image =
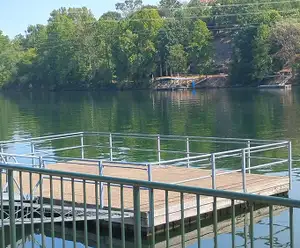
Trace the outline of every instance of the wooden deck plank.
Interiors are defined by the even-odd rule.
[[[288,191],[289,182],[288,177],[269,176],[253,174],[246,174],[247,192],[264,195],[273,195],[283,193]],[[152,180],[157,182],[174,183],[190,179],[212,175],[210,170],[194,168],[187,168],[171,166],[164,167],[162,166],[152,167]],[[105,176],[143,180],[147,180],[148,176],[146,168],[127,165],[131,168],[124,168],[124,165],[117,165],[117,167],[109,167],[105,162],[103,171]],[[99,175],[99,168],[97,163],[87,162],[69,161],[71,162],[47,165],[47,169],[52,169],[89,174]],[[235,171],[235,173],[217,176],[216,184],[218,189],[233,191],[238,192],[243,192],[242,183],[242,174]],[[159,225],[164,223],[165,203],[165,192],[160,190],[154,190],[155,225]],[[169,205],[170,221],[175,221],[180,219],[180,194],[169,191]],[[185,216],[190,217],[195,216],[196,208],[195,196],[191,195],[185,194]],[[212,188],[212,178],[207,178],[184,183],[182,185],[206,188]],[[144,218],[147,218],[147,213],[149,210],[149,196],[147,190],[141,190],[141,210]],[[132,189],[124,188],[124,207],[129,210],[133,209],[133,194]],[[112,187],[111,191],[112,195],[112,207],[117,209],[120,208],[120,187]],[[201,213],[211,212],[213,198],[201,196]],[[75,185],[75,200],[78,205],[82,204],[84,198],[82,182],[77,182]],[[86,184],[87,192],[86,196],[88,204],[95,205],[95,185]],[[72,201],[72,190],[70,181],[64,181],[64,200],[68,202]],[[60,180],[54,180],[53,196],[58,202],[61,198]],[[45,178],[43,182],[43,197],[50,198],[50,184],[49,179]],[[23,173],[23,192],[29,194],[29,173]],[[230,201],[225,199],[218,199],[218,209],[225,208],[230,206]],[[39,176],[33,173],[33,186],[38,182]],[[105,205],[107,205],[107,187],[103,187],[105,192],[104,197]],[[5,175],[2,175],[4,183]],[[16,181],[18,181],[18,175],[16,175]],[[39,188],[35,193],[39,194]]]

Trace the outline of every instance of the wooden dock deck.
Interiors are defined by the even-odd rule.
[[[289,191],[289,177],[270,176],[254,174],[246,174],[247,192],[262,195],[277,195]],[[211,170],[200,169],[196,168],[187,168],[171,166],[156,166],[152,168],[152,181],[168,183],[176,183],[194,178],[211,175]],[[148,180],[148,176],[147,171],[133,165],[129,168],[122,168],[122,165],[111,167],[104,165],[103,175],[106,176],[144,180]],[[99,175],[99,168],[97,163],[89,162],[82,162],[75,163],[70,161],[70,163],[59,163],[47,165],[45,168],[65,171]],[[242,174],[235,171],[234,173],[217,176],[216,184],[217,189],[238,192],[243,192]],[[161,226],[165,224],[165,192],[160,190],[154,190],[154,208],[155,226]],[[169,218],[170,222],[175,222],[181,220],[180,209],[180,194],[169,192]],[[142,226],[145,228],[149,227],[149,196],[147,190],[141,190],[141,198]],[[185,199],[184,204],[185,210],[184,214],[186,218],[192,218],[196,216],[196,201],[195,196],[185,194]],[[213,197],[201,196],[201,214],[210,214],[213,209]],[[204,188],[212,188],[212,182],[211,178],[207,178],[179,184],[183,185],[194,186]],[[133,207],[133,193],[131,188],[124,188],[124,206],[127,211],[132,211]],[[111,189],[112,201],[112,206],[114,210],[120,209],[120,188],[113,185]],[[75,182],[75,201],[77,206],[82,206],[84,197],[82,182]],[[91,184],[86,184],[87,194],[86,196],[88,205],[92,206],[96,204],[95,189],[95,185]],[[63,181],[63,193],[66,204],[72,201],[72,190],[70,181]],[[53,195],[55,200],[60,201],[61,197],[61,186],[59,180],[53,180]],[[43,178],[43,198],[50,198],[50,182],[49,178]],[[218,198],[217,203],[218,210],[229,208],[232,201]],[[23,173],[23,192],[29,194],[29,174]],[[104,206],[107,206],[107,190],[104,186]],[[33,175],[33,187],[39,180],[39,175]],[[126,224],[133,224],[133,218],[126,218]],[[114,217],[113,222],[120,223],[120,219]],[[14,179],[19,180],[19,176],[17,174]],[[35,195],[39,195],[38,187]],[[5,180],[5,175],[3,174],[3,183]],[[237,201],[236,204],[241,204]]]

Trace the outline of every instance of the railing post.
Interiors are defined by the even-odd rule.
[[[161,146],[160,135],[158,135],[157,138],[157,145],[158,157],[158,161],[160,164],[161,160]]]
[[[251,142],[252,141],[248,140],[247,145],[248,150],[247,151],[247,161],[248,173],[251,174],[251,168],[250,170],[251,166]]]
[[[153,189],[148,188],[149,196],[149,225],[151,228],[151,230],[154,230],[154,194]],[[152,169],[151,164],[148,164],[147,167],[148,177],[148,181],[151,182],[152,180]],[[155,235],[153,232],[152,235]]]
[[[242,178],[243,190],[245,194],[247,192],[246,187],[246,156],[245,149],[242,149]]]
[[[103,182],[100,182],[100,209],[103,209],[104,205],[104,191]],[[102,176],[103,176],[103,164],[102,160],[98,162],[99,170],[99,175]]]
[[[9,169],[7,173],[8,173],[8,182],[9,200],[9,208],[10,226],[10,247],[15,248],[16,248],[16,235],[15,216],[15,210],[14,191],[14,181],[13,170]],[[19,186],[22,187],[22,185]]]
[[[35,156],[35,147],[33,142],[31,142],[31,155],[34,156]],[[35,163],[35,159],[33,156],[32,160],[32,164],[34,167]]]
[[[189,137],[187,137],[186,140],[186,148],[187,162],[187,166],[189,169],[190,165],[190,159],[189,161],[190,153],[190,148]]]
[[[2,158],[3,159],[3,163],[5,163],[6,159],[5,158],[2,154],[4,153],[4,148],[2,143],[0,146],[0,148],[1,158],[0,159]]]
[[[212,174],[212,188],[215,189],[216,189],[216,167],[215,158],[215,154],[213,153],[211,154],[211,158]]]
[[[42,156],[39,156],[39,166],[40,168],[44,168],[43,161],[43,160]]]
[[[142,247],[141,230],[141,221],[140,202],[140,190],[139,186],[134,186],[133,189],[134,210],[134,230],[135,244],[135,248],[140,248]]]
[[[110,132],[109,137],[109,141],[110,155],[110,161],[113,161],[113,142],[112,135]]]
[[[83,160],[85,156],[84,153],[84,136],[82,133],[80,137],[81,147],[81,157]]]
[[[152,180],[152,169],[151,164],[148,164],[147,167],[148,177],[148,181],[151,182]]]
[[[293,142],[289,141],[288,146],[288,163],[289,179],[289,188],[291,191],[292,187],[292,143]]]

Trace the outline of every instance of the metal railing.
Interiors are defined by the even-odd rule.
[[[113,232],[114,224],[118,221],[121,235],[121,246],[125,248],[125,241],[128,237],[128,225],[132,224],[134,232],[134,244],[136,248],[142,247],[142,235],[145,215],[141,198],[141,189],[146,188],[151,192],[149,224],[152,245],[155,246],[155,224],[157,220],[155,213],[156,207],[154,197],[156,193],[161,197],[160,201],[165,224],[166,247],[170,247],[170,227],[171,217],[174,213],[172,209],[175,204],[179,206],[180,222],[181,248],[186,246],[185,234],[186,220],[192,211],[195,218],[197,233],[197,243],[199,248],[201,244],[202,201],[207,203],[207,198],[211,199],[213,218],[213,234],[215,247],[223,247],[218,240],[218,209],[219,199],[226,199],[229,203],[231,218],[231,246],[236,247],[236,203],[247,203],[249,208],[250,220],[249,234],[251,247],[255,245],[255,233],[253,217],[254,208],[256,204],[266,204],[269,208],[269,241],[270,247],[274,247],[274,240],[273,206],[283,206],[289,208],[290,247],[294,247],[293,213],[295,208],[300,208],[300,201],[277,197],[269,197],[249,194],[192,187],[181,185],[125,179],[52,170],[8,164],[0,164],[0,193],[7,177],[8,187],[8,196],[0,194],[1,241],[4,248],[5,241],[4,226],[9,224],[10,234],[10,244],[12,248],[16,248],[16,225],[21,224],[23,246],[26,242],[25,231],[25,226],[30,224],[31,236],[34,237],[34,223],[40,223],[41,246],[45,248],[45,224],[50,222],[51,228],[50,236],[52,247],[55,247],[55,222],[60,222],[62,227],[61,232],[63,247],[65,247],[65,224],[69,221],[72,225],[74,247],[76,247],[77,237],[77,220],[83,221],[84,245],[88,247],[88,222],[92,214],[95,221],[96,246],[100,247],[100,235],[102,231],[101,220],[107,223],[109,247],[113,247]],[[29,200],[24,198],[16,199],[15,174],[20,178],[19,186],[21,193],[29,190],[32,194],[33,186],[33,178],[50,178],[39,185],[39,198],[34,200],[31,193]],[[100,208],[100,186],[104,182],[107,186],[107,208],[104,210]],[[116,196],[119,201],[119,215],[114,216]],[[94,200],[93,207],[86,200],[92,196]],[[78,195],[81,196],[82,203],[78,207]],[[131,192],[125,187],[132,187]],[[61,217],[56,217],[59,212]],[[118,185],[117,191],[114,185]],[[70,186],[71,191],[67,192]],[[58,193],[56,188],[60,188]],[[34,213],[38,210],[38,215]],[[68,179],[69,183],[64,180]]]
[[[190,145],[195,142],[200,143],[230,144],[240,145],[247,147],[281,142],[285,141],[271,140],[248,139],[234,138],[206,137],[196,136],[187,136],[165,135],[159,135],[161,134],[153,135],[151,134],[119,133],[91,132],[77,132],[73,133],[61,134],[30,138],[19,139],[7,141],[0,141],[0,152],[4,151],[5,146],[18,143],[18,144],[25,143],[29,144],[32,149],[32,153],[35,153],[35,145],[54,141],[78,138],[80,139],[80,143],[76,146],[66,147],[58,149],[50,149],[52,152],[59,151],[64,148],[68,150],[77,149],[83,149],[82,153],[82,157],[84,157],[84,148],[88,147],[109,148],[110,157],[113,159],[113,149],[119,150],[125,147],[114,145],[116,139],[133,138],[139,140],[151,140],[156,142],[156,146],[155,149],[139,149],[136,147],[126,147],[132,150],[136,150],[152,152],[157,152],[158,161],[160,161],[159,156],[160,153],[165,152],[184,154],[186,157],[190,154],[199,154],[199,151],[193,153],[190,149]],[[168,141],[174,142],[178,141],[185,144],[185,151],[181,150],[167,150],[161,149],[162,143]],[[89,137],[100,137],[105,138],[108,144],[85,144],[85,138]],[[43,149],[39,152],[47,152],[47,149]]]
[[[105,167],[115,167],[126,168],[130,170],[144,170],[147,175],[148,182],[153,180],[152,170],[157,167],[168,166],[183,166],[188,168],[193,167],[210,170],[210,174],[184,180],[171,182],[174,184],[183,184],[211,178],[212,189],[217,189],[217,181],[220,176],[239,172],[242,179],[242,188],[243,192],[247,192],[247,174],[277,166],[285,166],[284,170],[288,172],[290,188],[292,187],[292,149],[291,142],[287,141],[262,140],[231,138],[204,137],[196,136],[155,135],[135,134],[112,133],[94,132],[78,132],[72,133],[0,142],[0,162],[21,165],[47,168],[47,165],[62,162],[70,164],[92,166],[99,168],[99,176],[105,175]],[[132,162],[131,158],[125,158],[117,155],[119,150],[126,151],[149,153],[154,161]],[[26,144],[28,149],[20,154],[14,154],[6,153],[7,147],[13,144]],[[192,146],[202,144],[214,144],[220,146],[216,151],[207,151],[191,150]],[[89,149],[96,149],[105,150],[100,157],[94,157],[88,156]],[[81,151],[73,156],[68,156],[60,153],[70,151],[77,151]],[[60,142],[63,141],[71,141],[62,145],[58,148],[53,148],[55,142]],[[175,142],[179,143],[182,150],[170,149]],[[39,186],[40,182],[38,182],[35,189]],[[105,205],[101,200],[101,206]],[[6,190],[8,183],[3,189]],[[171,157],[176,155],[181,157]],[[228,145],[230,149],[226,149]]]

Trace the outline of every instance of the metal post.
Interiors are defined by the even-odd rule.
[[[113,144],[112,135],[110,132],[109,137],[109,141],[110,155],[110,161],[113,161]]]
[[[155,234],[154,217],[154,194],[153,189],[148,188],[149,196],[149,215],[150,213],[149,219],[149,223],[151,228],[152,238],[152,242],[154,246],[155,244]],[[148,164],[147,167],[148,177],[148,181],[151,182],[152,180],[152,169],[151,164]]]
[[[84,155],[84,136],[82,133],[80,137],[81,147],[81,157],[83,160],[85,156]]]
[[[250,139],[247,143],[248,152],[247,153],[247,161],[248,173],[251,174],[251,168],[250,170],[251,166],[251,142]]]
[[[190,153],[189,139],[187,136],[186,143],[186,149],[187,153],[186,151],[187,157],[187,166],[189,169],[190,165],[190,159],[189,161]]]
[[[31,142],[31,155],[34,156],[35,154],[35,148],[34,143]],[[32,158],[32,164],[34,167],[35,163],[35,158]]]
[[[289,188],[291,191],[292,187],[292,144],[291,140],[288,144],[288,165],[289,169],[288,167],[289,173]]]
[[[43,163],[43,159],[40,155],[39,157],[39,168],[44,168]],[[39,179],[39,185],[42,186],[43,182],[43,176],[41,175]],[[19,186],[22,187],[22,185]]]
[[[0,150],[1,156],[3,159],[3,163],[7,162],[6,161],[5,157],[2,155],[4,152],[4,148],[2,143],[0,146]]]
[[[39,166],[40,168],[44,168],[43,161],[43,159],[40,155],[39,158]]]
[[[244,247],[248,248],[248,217],[249,219],[248,213],[246,213],[244,219],[244,235],[243,233],[244,239]]]
[[[133,189],[134,207],[134,231],[135,243],[135,247],[138,248],[142,247],[141,232],[141,221],[140,202],[140,189],[138,186],[134,186]]]
[[[161,146],[160,137],[158,134],[157,139],[157,145],[158,157],[158,161],[160,164],[161,160]]]
[[[15,210],[14,191],[14,182],[13,171],[9,169],[8,172],[8,182],[9,200],[9,207],[10,225],[10,247],[15,248],[16,248],[16,235],[15,216]],[[21,186],[22,188],[22,185]]]
[[[242,149],[242,176],[243,190],[245,194],[247,192],[246,187],[246,156],[245,149]]]
[[[254,208],[254,203],[252,202],[250,202],[250,207],[249,205],[250,209],[250,233],[249,231],[250,238],[250,244],[251,246],[249,247],[254,248],[254,212],[253,214]]]
[[[148,181],[151,182],[152,180],[152,169],[151,164],[148,164],[147,167],[148,177]]]
[[[182,191],[180,194],[180,201],[181,209],[180,207],[181,217],[181,225],[180,223],[181,229],[181,248],[185,248],[185,217],[184,213],[185,209],[184,204],[184,194]]]
[[[269,238],[270,248],[273,248],[274,244],[274,239],[273,224],[273,205],[270,205],[269,208]]]
[[[216,189],[216,167],[215,158],[215,154],[213,153],[211,154],[211,158],[212,174],[212,188],[215,189]]]
[[[104,191],[103,182],[100,182],[100,209],[103,209],[104,203]],[[99,175],[102,176],[103,176],[103,164],[102,160],[98,162],[99,170]]]
[[[294,212],[293,207],[290,207],[289,212],[289,219],[290,235],[290,247],[293,248],[294,248]]]

